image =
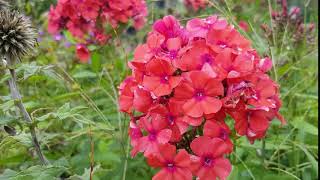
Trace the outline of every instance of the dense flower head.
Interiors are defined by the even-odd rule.
[[[9,8],[9,3],[8,2],[4,0],[0,0],[0,10],[4,10]]]
[[[95,44],[102,45],[106,43],[111,36],[110,34],[113,32],[113,28],[117,28],[120,24],[124,24],[132,21],[135,28],[140,30],[146,22],[147,10],[146,2],[143,0],[58,0],[57,5],[50,8],[48,20],[48,31],[53,35],[55,35],[64,29],[67,29],[71,34],[82,42],[82,46],[85,44]]]
[[[272,60],[267,57],[260,57],[249,41],[225,20],[217,16],[213,16],[203,19],[196,18],[187,22],[186,27],[182,26],[174,16],[166,16],[154,23],[152,31],[149,33],[145,44],[137,46],[133,59],[128,64],[133,74],[126,78],[119,87],[119,106],[121,111],[130,115],[131,119],[129,129],[129,134],[133,148],[131,153],[132,157],[141,151],[147,159],[150,166],[161,169],[152,179],[182,179],[191,179],[195,176],[201,179],[226,179],[231,171],[231,165],[227,157],[234,149],[232,139],[244,136],[252,143],[256,140],[264,138],[272,120],[277,117],[283,124],[287,123],[279,113],[281,102],[279,98],[279,85],[270,78],[267,73],[272,67]],[[235,127],[229,127],[226,118],[228,114],[233,119]]]
[[[14,65],[25,56],[29,54],[34,51],[36,44],[37,37],[37,33],[31,22],[29,18],[22,14],[17,11],[14,11],[7,9],[3,10],[0,10],[0,58],[5,58],[9,66]]]

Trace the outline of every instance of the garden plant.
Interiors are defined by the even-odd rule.
[[[318,2],[314,0],[20,0],[0,0],[0,180],[41,180],[45,179],[92,180],[259,180],[318,180]]]

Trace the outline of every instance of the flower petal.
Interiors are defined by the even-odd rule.
[[[161,130],[158,134],[157,136],[157,140],[160,144],[164,144],[168,142],[169,142],[169,141],[171,137],[172,131],[169,129],[163,129],[165,130]]]
[[[219,178],[219,179],[224,180],[226,180],[230,173],[232,169],[232,167],[228,159],[222,158],[219,158],[215,159],[214,167],[213,169],[215,173]]]
[[[174,161],[176,165],[180,167],[184,167],[188,168],[190,165],[190,156],[187,151],[183,149],[184,150],[179,150],[178,154],[175,156]]]
[[[211,97],[206,97],[204,100],[200,101],[202,112],[203,110],[204,114],[209,114],[218,112],[221,108],[222,106],[222,102],[218,99]]]
[[[196,118],[201,117],[203,114],[203,110],[200,102],[196,100],[193,98],[189,100],[183,105],[183,109],[185,113],[189,116]]]

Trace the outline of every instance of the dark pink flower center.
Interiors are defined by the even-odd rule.
[[[169,125],[174,125],[175,119],[175,117],[170,114],[169,114],[167,118],[169,123]]]
[[[214,159],[210,157],[205,157],[204,160],[204,165],[208,167],[211,167],[214,163]]]
[[[224,48],[228,47],[227,43],[223,41],[218,41],[217,44],[219,46],[222,48]]]
[[[157,137],[157,134],[154,132],[150,132],[149,136],[148,137],[150,141],[155,141]]]
[[[167,84],[169,80],[169,76],[167,75],[163,75],[161,78],[160,82],[164,84]]]
[[[196,100],[200,101],[204,99],[205,98],[205,94],[203,90],[196,90],[194,96],[196,99]]]
[[[169,163],[167,164],[167,168],[169,171],[173,171],[175,169],[175,165],[173,163]]]
[[[226,130],[225,129],[221,129],[220,131],[219,138],[224,139],[222,140],[226,140],[229,136]]]
[[[210,54],[205,54],[201,56],[201,61],[202,59],[203,64],[207,63],[211,65],[212,64],[214,59],[213,58]]]
[[[169,52],[169,58],[171,59],[175,59],[177,56],[178,52],[175,50],[173,50]]]

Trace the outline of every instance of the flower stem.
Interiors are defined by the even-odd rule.
[[[16,74],[14,69],[9,69],[9,70],[11,77],[9,80],[9,87],[11,94],[12,97],[16,106],[17,106],[24,119],[29,125],[31,135],[33,144],[37,154],[43,166],[44,165],[48,165],[49,163],[50,162],[46,159],[41,150],[40,147],[39,141],[38,141],[34,125],[33,126],[32,120],[24,105],[22,101],[22,99],[17,86],[16,79]]]

